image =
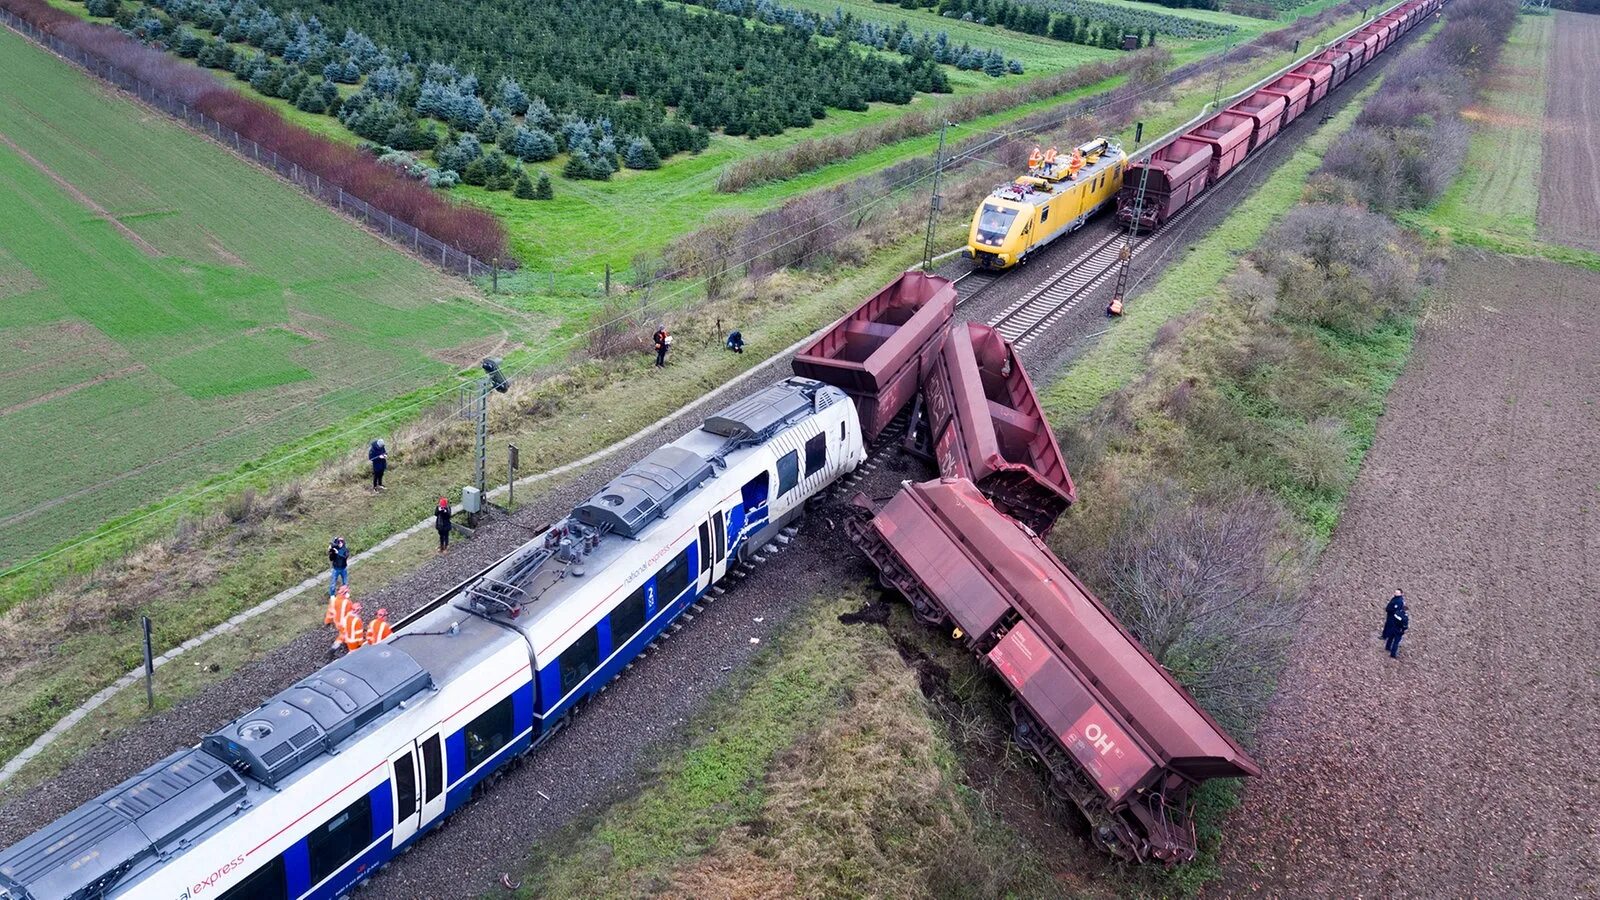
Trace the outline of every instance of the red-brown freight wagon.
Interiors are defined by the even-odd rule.
[[[1011,691],[1016,741],[1046,763],[1052,792],[1075,803],[1088,818],[1096,844],[1126,860],[1180,862],[1192,859],[1197,851],[1190,796],[1193,788],[1212,778],[1258,776],[1261,771],[1244,751],[1041,542],[992,506],[973,484],[961,478],[906,486],[868,521],[865,515],[846,523],[852,539],[879,569],[884,583],[904,593],[921,620],[948,627],[1001,676]]]
[[[943,476],[969,478],[1003,512],[1043,535],[1076,498],[1076,491],[1057,441],[1038,404],[1033,385],[1016,354],[995,328],[975,323],[955,323],[925,369],[921,398],[921,428],[915,420],[907,441],[924,440]]]
[[[1262,89],[1230,107],[1228,111],[1250,118],[1254,125],[1247,152],[1252,152],[1276,136],[1286,120],[1287,99],[1281,94]]]
[[[1285,106],[1282,124],[1286,126],[1300,116],[1309,107],[1315,82],[1310,76],[1290,73],[1284,75],[1261,89],[1260,93],[1283,98]]]
[[[852,397],[859,411],[864,438],[875,439],[916,394],[920,377],[920,364],[924,349],[941,334],[953,316],[957,295],[953,282],[942,277],[915,271],[903,273],[845,317],[793,358],[792,367],[796,374],[839,387]]]
[[[1312,61],[1326,65],[1332,70],[1332,78],[1328,89],[1336,89],[1347,80],[1354,71],[1352,54],[1350,49],[1341,46],[1324,51]]]
[[[1329,63],[1313,60],[1302,64],[1292,71],[1291,75],[1310,79],[1311,89],[1308,106],[1314,105],[1325,97],[1333,83],[1334,75],[1334,67]]]
[[[1125,226],[1132,226],[1137,206],[1140,228],[1150,229],[1163,224],[1205,189],[1215,149],[1209,144],[1181,137],[1157,150],[1145,162],[1132,162],[1128,165],[1118,197],[1118,221]],[[1138,198],[1142,187],[1143,193],[1142,206]]]
[[[1214,184],[1245,159],[1251,148],[1251,138],[1255,128],[1254,120],[1246,116],[1223,111],[1185,135],[1188,139],[1211,145],[1214,151],[1210,164],[1209,182]]]

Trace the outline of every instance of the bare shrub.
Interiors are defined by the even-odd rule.
[[[1224,282],[1224,287],[1229,295],[1249,309],[1252,315],[1258,318],[1265,318],[1271,314],[1275,305],[1277,291],[1274,281],[1247,260],[1242,262],[1238,270]]]
[[[1395,208],[1399,193],[1400,178],[1396,152],[1387,136],[1381,130],[1357,126],[1352,128],[1337,139],[1324,155],[1321,171],[1358,186],[1359,195],[1363,203],[1373,209],[1383,211]]]
[[[593,358],[603,359],[642,351],[647,345],[640,333],[642,322],[638,312],[633,305],[624,299],[619,298],[603,303],[590,317],[587,344],[588,354]]]
[[[1105,587],[1108,605],[1157,659],[1166,667],[1226,726],[1247,731],[1272,693],[1272,673],[1278,670],[1300,612],[1296,592],[1304,568],[1301,559],[1283,550],[1279,542],[1284,517],[1278,505],[1260,493],[1217,499],[1192,498],[1166,482],[1136,484],[1117,500],[1120,512],[1107,545],[1092,561],[1097,582]]]
[[[1350,473],[1350,462],[1354,449],[1353,443],[1341,422],[1330,418],[1324,418],[1287,432],[1279,440],[1278,447],[1295,479],[1306,488],[1319,491],[1340,488],[1348,480]]]
[[[267,512],[262,505],[258,503],[258,497],[254,488],[246,488],[245,490],[228,498],[225,502],[222,510],[229,522],[236,524],[252,523],[260,520]]]
[[[268,503],[273,516],[283,519],[292,519],[296,511],[301,508],[304,500],[304,482],[299,479],[294,479],[276,489],[272,494]]]
[[[1409,308],[1418,292],[1419,265],[1409,243],[1387,218],[1353,207],[1324,204],[1305,205],[1290,211],[1261,244],[1268,249],[1251,255],[1256,264],[1277,282],[1277,299],[1283,310],[1292,317],[1355,333],[1367,333],[1390,316]]]

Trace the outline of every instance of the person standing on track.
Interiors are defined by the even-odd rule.
[[[1409,627],[1409,616],[1405,596],[1398,589],[1386,605],[1384,626],[1381,635],[1385,643],[1385,648],[1392,658],[1397,658],[1399,644]]]
[[[447,553],[452,523],[452,510],[447,497],[440,497],[435,512],[435,525],[439,538],[438,553]]]
[[[348,587],[348,576],[347,571],[350,554],[349,549],[341,536],[335,536],[329,545],[328,556],[331,569],[329,589],[329,597],[333,596],[341,584]]]
[[[335,639],[329,651],[330,656],[336,655],[341,647],[344,647],[347,653],[356,651],[362,647],[366,639],[366,630],[360,613],[361,604],[353,602],[338,626]]]
[[[653,343],[656,354],[655,367],[664,369],[666,356],[671,345],[672,339],[664,324],[658,328],[653,337]]]
[[[385,443],[381,438],[375,440],[370,443],[368,457],[372,468],[373,490],[378,491],[384,490],[383,480],[387,465],[387,455]]]

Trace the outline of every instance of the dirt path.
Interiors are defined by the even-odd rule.
[[[1321,562],[1294,655],[1260,735],[1258,756],[1269,774],[1247,790],[1244,805],[1226,825],[1225,876],[1215,895],[1511,897],[1600,897],[1600,574],[1600,326],[1595,299],[1600,276],[1570,267],[1497,258],[1456,260],[1422,327],[1414,357],[1390,397],[1388,408],[1341,525]],[[1412,626],[1397,663],[1382,653],[1378,637],[1383,602],[1396,586],[1412,599]]]
[[[1554,53],[1548,73],[1546,115],[1549,126],[1546,131],[1538,219],[1540,236],[1560,244],[1600,251],[1600,16],[1558,11]]]

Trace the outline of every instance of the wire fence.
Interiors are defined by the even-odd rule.
[[[167,93],[100,58],[39,29],[4,8],[0,10],[0,22],[96,76],[139,97],[142,101],[186,122],[195,129],[276,172],[326,204],[362,222],[367,228],[412,251],[415,255],[446,270],[472,277],[493,275],[496,267],[436,238],[349,193],[340,186],[244,136]]]

